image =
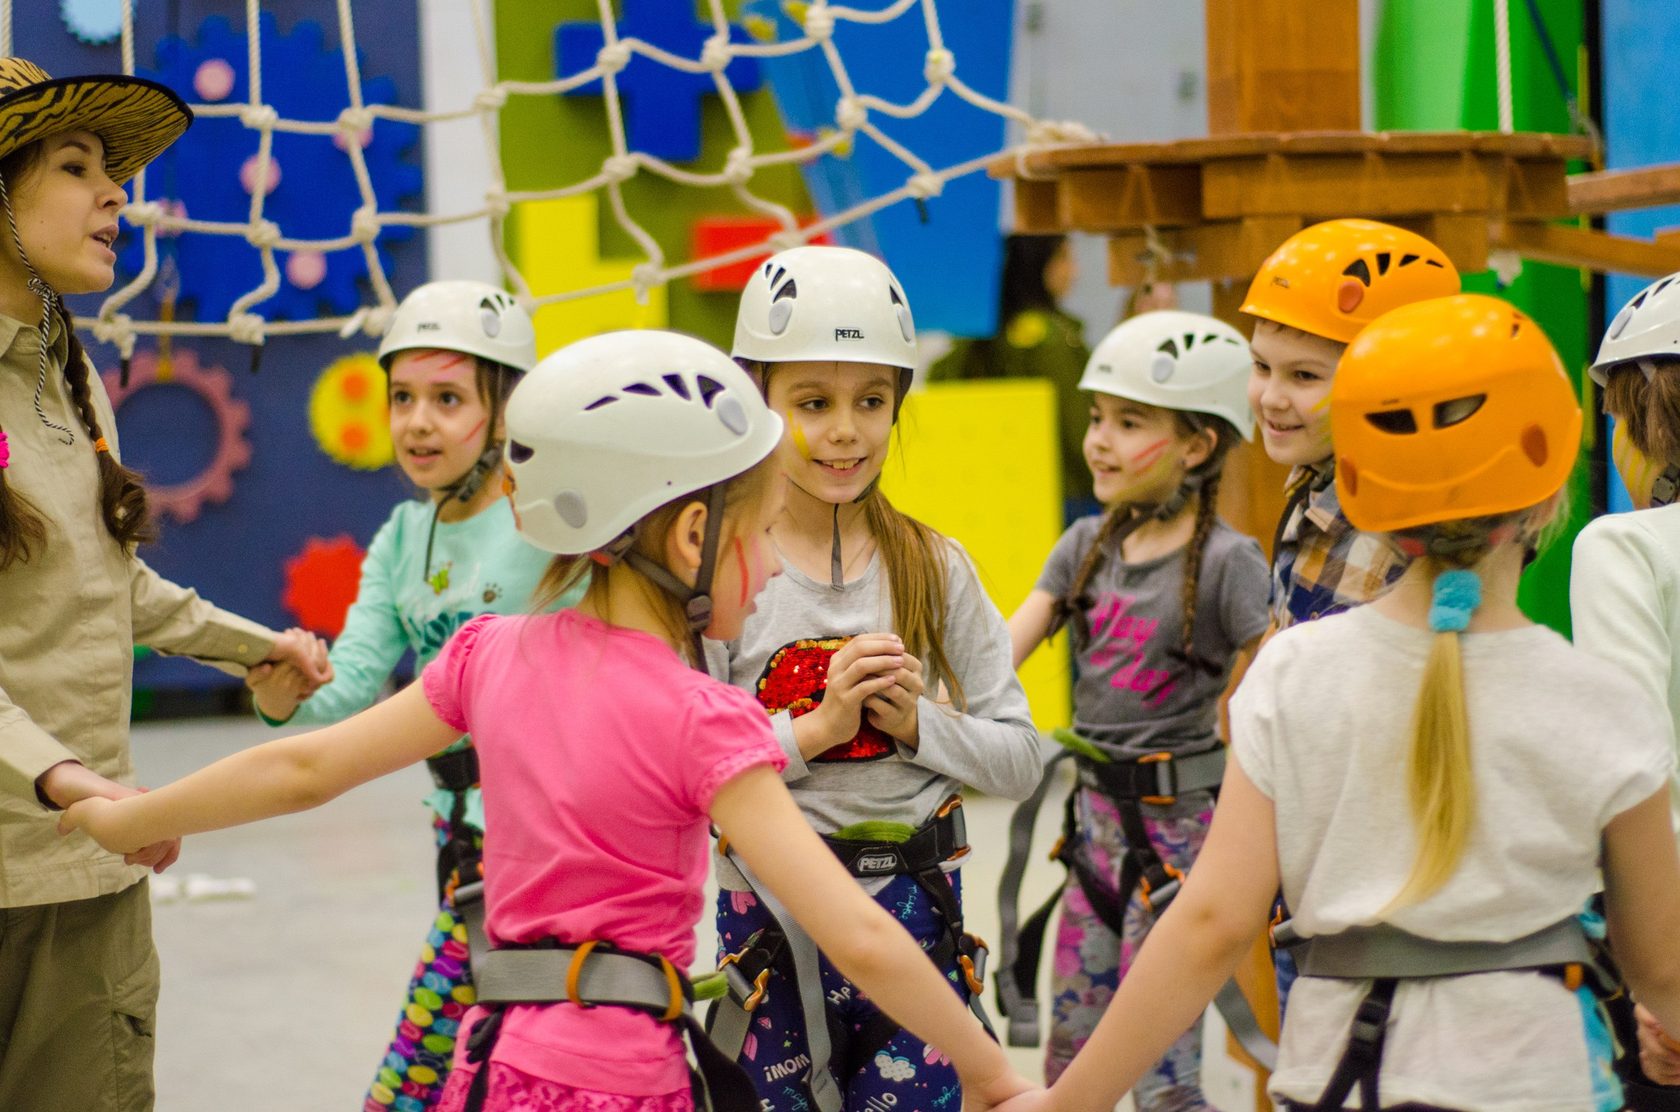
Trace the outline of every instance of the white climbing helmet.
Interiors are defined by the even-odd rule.
[[[1177,310],[1157,310],[1133,316],[1110,331],[1092,352],[1078,388],[1174,410],[1215,415],[1228,421],[1245,440],[1253,440],[1254,420],[1246,394],[1252,363],[1248,344],[1237,330],[1214,317]]]
[[[449,280],[426,283],[413,291],[398,305],[378,351],[379,362],[388,371],[392,357],[403,351],[423,348],[458,352],[480,357],[525,373],[536,364],[536,337],[531,317],[508,292],[486,283],[468,280]]]
[[[1655,359],[1680,359],[1680,272],[1656,281],[1640,291],[1621,309],[1608,328],[1590,372],[1593,380],[1603,387],[1610,371],[1619,365]]]
[[[773,453],[783,434],[783,420],[768,409],[752,379],[722,352],[693,337],[665,331],[616,331],[578,341],[544,358],[515,388],[508,402],[506,461],[514,483],[513,502],[522,536],[541,549],[562,554],[583,554],[603,549],[650,512],[672,500],[742,474]]]
[[[915,329],[908,302],[897,279],[882,261],[862,251],[836,246],[810,245],[784,250],[756,268],[742,293],[732,353],[737,358],[769,363],[801,361],[838,361],[879,364],[908,370],[916,365]]]

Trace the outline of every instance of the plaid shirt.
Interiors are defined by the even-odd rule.
[[[1289,476],[1290,495],[1273,546],[1271,607],[1275,625],[1280,629],[1349,609],[1379,596],[1403,573],[1409,562],[1392,547],[1385,536],[1357,531],[1341,512],[1333,479],[1335,471],[1296,467]]]

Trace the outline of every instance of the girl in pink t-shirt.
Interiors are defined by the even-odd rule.
[[[541,362],[507,405],[509,489],[522,535],[558,556],[544,584],[562,592],[594,567],[587,594],[575,612],[480,618],[466,625],[410,688],[343,723],[244,751],[163,789],[116,805],[103,800],[74,805],[62,821],[116,850],[316,806],[350,787],[423,758],[466,731],[479,748],[486,817],[489,963],[535,959],[549,947],[573,1000],[587,1000],[591,955],[624,952],[672,979],[691,961],[712,823],[832,960],[887,1011],[953,1059],[970,1107],[984,1108],[1027,1087],[907,933],[859,888],[806,824],[778,777],[784,759],[761,709],[749,695],[698,672],[700,635],[734,638],[760,589],[780,569],[766,532],[781,510],[782,480],[772,456],[783,430],[743,371],[705,343],[671,333],[636,332],[583,340]],[[677,1013],[569,1002],[527,1003],[505,993],[466,1014],[455,1068],[439,1107],[680,1112],[694,1107]],[[720,1110],[751,1089],[724,1076],[712,1095]]]

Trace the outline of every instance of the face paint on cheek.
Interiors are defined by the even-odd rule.
[[[462,438],[461,443],[471,443],[485,427],[487,423],[488,418],[484,418],[478,423]]]
[[[813,456],[808,441],[801,425],[796,418],[795,411],[790,408],[787,412],[787,424],[791,434],[794,445],[802,457],[808,461],[812,460]]]
[[[739,606],[744,609],[749,602],[751,577],[749,573],[748,565],[744,552],[744,548],[738,536],[731,539],[737,563],[740,581],[740,595]]]
[[[1129,461],[1131,466],[1139,470],[1147,469],[1160,460],[1172,443],[1171,438],[1164,438],[1158,442],[1140,451]]]

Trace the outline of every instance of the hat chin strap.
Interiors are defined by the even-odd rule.
[[[7,222],[18,256],[29,274],[28,289],[39,297],[42,303],[42,317],[39,325],[38,364],[38,376],[33,398],[33,406],[41,424],[62,434],[60,438],[63,443],[70,444],[75,442],[75,436],[69,428],[52,421],[45,414],[41,401],[47,374],[47,353],[50,322],[59,304],[59,295],[38,273],[22,245],[4,176],[0,174],[0,204],[4,205]]]
[[[621,561],[633,568],[683,605],[693,654],[693,668],[707,674],[702,635],[711,624],[713,615],[712,585],[715,574],[724,508],[724,484],[717,484],[706,494],[707,517],[702,546],[701,559],[693,586],[685,584],[667,568],[631,548],[637,536],[634,526],[592,554],[597,563],[609,567]]]

